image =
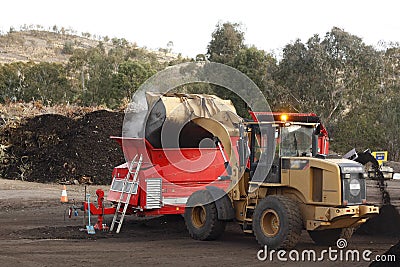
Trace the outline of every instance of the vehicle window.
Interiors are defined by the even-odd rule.
[[[312,138],[313,128],[299,125],[293,125],[281,128],[281,140],[280,146],[281,156],[311,156],[312,152]]]

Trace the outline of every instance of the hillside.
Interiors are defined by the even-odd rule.
[[[63,63],[67,62],[70,56],[69,50],[78,49],[86,49],[98,46],[100,42],[103,44],[106,51],[114,47],[113,41],[115,39],[104,41],[104,39],[101,41],[75,35],[52,32],[46,31],[30,30],[28,31],[21,31],[11,32],[4,35],[0,35],[0,64],[9,63],[20,61],[25,62],[31,61],[36,62],[56,62]],[[149,50],[147,51],[155,55],[160,62],[164,62],[174,60],[179,56],[175,54],[169,53],[165,51],[155,51]],[[135,48],[136,44],[129,44]]]

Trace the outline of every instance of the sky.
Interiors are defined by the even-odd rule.
[[[400,25],[398,15],[400,8],[400,1],[396,0],[338,0],[334,1],[314,0],[281,0],[269,1],[203,0],[199,1],[181,0],[118,0],[111,1],[107,0],[69,0],[65,1],[47,0],[5,0],[0,4],[0,30],[5,33],[13,26],[16,30],[21,25],[28,24],[41,25],[47,28],[55,25],[59,27],[72,28],[79,33],[83,32],[110,37],[124,38],[131,42],[136,42],[138,46],[153,49],[166,48],[169,41],[173,42],[172,51],[190,57],[205,53],[212,34],[218,22],[240,22],[245,33],[245,43],[278,55],[285,45],[300,38],[304,43],[316,33],[322,37],[334,27],[338,27],[363,39],[366,44],[376,46],[380,40],[400,42]]]

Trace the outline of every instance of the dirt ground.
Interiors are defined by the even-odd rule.
[[[285,262],[278,261],[275,256],[273,262],[268,261],[259,261],[256,256],[260,248],[253,236],[243,234],[237,224],[230,223],[221,239],[216,241],[197,241],[190,238],[186,230],[182,216],[165,216],[145,220],[127,216],[119,234],[104,232],[98,232],[94,235],[89,235],[83,231],[85,224],[82,211],[75,217],[64,219],[65,211],[70,204],[64,204],[59,203],[62,187],[57,184],[46,184],[0,179],[0,266],[108,266],[112,264],[122,266],[151,266],[155,265],[180,266],[216,266],[317,266],[322,262],[294,262],[289,260]],[[382,254],[399,241],[397,237],[385,236],[354,235],[346,249],[372,250],[372,257]],[[300,251],[308,249],[312,249],[318,252],[328,248],[314,245],[305,231],[296,249]],[[69,199],[79,201],[83,200],[84,190],[84,185],[69,185],[67,189]],[[324,266],[366,266],[370,263],[361,260],[357,262],[332,262],[325,260]],[[94,192],[99,186],[89,186],[88,191],[94,196]],[[107,218],[106,223],[110,223],[111,218]],[[100,186],[105,190],[109,186]]]

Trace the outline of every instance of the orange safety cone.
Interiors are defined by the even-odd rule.
[[[66,187],[67,186],[63,185],[63,189],[61,195],[60,202],[63,203],[68,203],[68,199]]]

